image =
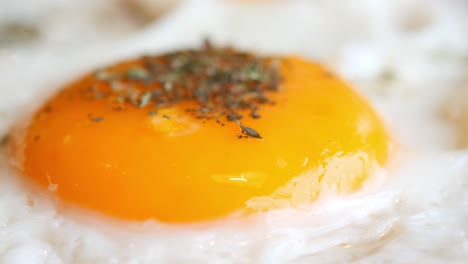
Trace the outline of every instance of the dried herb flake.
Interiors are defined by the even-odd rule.
[[[255,130],[249,127],[243,126],[241,124],[240,128],[241,126],[242,133],[250,137],[257,138],[261,139],[262,138],[260,134]]]

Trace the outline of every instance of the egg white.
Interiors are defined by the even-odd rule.
[[[0,50],[0,135],[4,135],[21,113],[30,112],[61,84],[95,67],[147,52],[159,52],[198,44],[201,38],[208,35],[217,43],[228,43],[265,53],[296,54],[319,60],[335,70],[369,97],[385,121],[398,146],[386,170],[371,179],[361,192],[348,196],[337,197],[324,191],[317,202],[307,207],[280,209],[243,218],[226,219],[213,223],[182,226],[173,226],[152,221],[141,223],[127,223],[62,205],[52,196],[36,190],[9,168],[5,150],[0,153],[0,263],[170,263],[179,262],[202,263],[350,263],[388,262],[395,263],[461,263],[468,258],[468,154],[466,133],[468,125],[468,104],[459,98],[468,95],[467,73],[468,33],[467,13],[458,1],[354,1],[348,4],[341,1],[290,1],[248,5],[206,0],[185,2],[170,16],[121,42],[84,45],[76,50],[57,50],[44,45],[35,50],[19,49]]]

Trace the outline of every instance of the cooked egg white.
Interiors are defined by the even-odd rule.
[[[224,219],[214,222],[176,226],[151,220],[144,222],[125,222],[61,204],[54,197],[31,185],[9,167],[5,150],[0,151],[0,263],[152,263],[156,262],[271,263],[328,263],[388,261],[394,263],[461,263],[468,257],[467,224],[468,151],[463,143],[466,124],[466,104],[459,100],[468,88],[466,81],[468,46],[466,16],[456,1],[402,1],[361,1],[346,4],[341,1],[307,2],[296,1],[247,4],[200,1],[187,2],[168,18],[123,42],[105,48],[95,47],[61,53],[45,48],[39,53],[31,53],[26,50],[0,50],[0,65],[2,72],[0,83],[0,132],[4,136],[15,120],[35,110],[55,88],[98,65],[103,65],[146,52],[158,52],[197,44],[202,36],[209,34],[218,43],[229,43],[263,52],[294,53],[313,59],[317,59],[340,72],[355,87],[361,90],[378,110],[398,147],[387,166],[372,177],[358,194],[342,196],[324,190],[316,202],[310,205],[275,210],[242,218]]]

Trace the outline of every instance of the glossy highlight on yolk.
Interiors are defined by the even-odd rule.
[[[294,57],[281,58],[281,90],[269,95],[275,103],[263,105],[258,111],[260,118],[255,118],[245,112],[241,121],[243,126],[256,129],[262,138],[240,137],[242,130],[238,123],[222,120],[222,125],[214,120],[201,120],[185,111],[190,102],[185,102],[158,109],[157,113],[149,113],[145,107],[128,107],[121,111],[114,109],[109,101],[104,99],[91,99],[78,95],[77,91],[87,89],[95,81],[91,75],[71,84],[54,97],[34,115],[27,127],[22,139],[11,144],[12,155],[23,174],[46,186],[54,184],[56,194],[64,200],[124,219],[141,220],[152,218],[168,222],[192,222],[219,218],[245,207],[248,200],[254,197],[270,195],[296,177],[309,171],[325,168],[313,184],[318,190],[323,182],[334,187],[337,192],[356,191],[373,172],[374,165],[383,166],[387,160],[389,139],[382,123],[366,101],[343,82],[327,72],[322,66]],[[117,69],[127,69],[140,62],[136,60],[116,65]]]

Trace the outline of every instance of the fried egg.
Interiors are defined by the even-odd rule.
[[[408,38],[396,38],[387,51],[382,44],[390,41],[381,36],[367,42],[341,36],[348,41],[342,48],[334,33],[345,34],[347,26],[356,26],[355,17],[359,14],[377,10],[370,4],[341,10],[345,21],[337,27],[318,29],[310,12],[333,14],[334,4],[282,3],[250,5],[206,2],[187,3],[166,20],[127,42],[100,53],[89,51],[68,55],[8,56],[1,60],[7,74],[1,83],[7,93],[0,105],[4,115],[2,132],[15,123],[24,125],[11,131],[7,145],[11,152],[2,149],[0,188],[0,236],[0,263],[131,263],[176,262],[253,263],[367,262],[386,261],[401,263],[419,261],[460,263],[467,257],[466,216],[468,155],[463,141],[465,103],[452,104],[466,87],[463,83],[463,61],[450,57],[436,63],[428,55],[433,50],[424,43],[429,36],[462,55],[465,40],[459,38],[464,27],[452,27],[453,35],[432,25],[419,31],[412,44],[421,49],[419,54],[408,48],[395,55],[395,47],[406,47]],[[204,121],[188,114],[183,103],[157,109],[127,105],[125,111],[114,111],[110,98],[78,96],[98,81],[92,69],[146,53],[162,55],[183,45],[193,47],[207,33],[217,42],[235,43],[263,54],[299,54],[299,57],[280,57],[282,89],[268,95],[275,103],[260,106],[255,119],[248,110],[238,122],[221,119],[223,126],[214,119]],[[311,41],[300,32],[280,24],[293,18],[326,37],[322,44]],[[288,37],[273,42],[271,32],[249,28],[255,20],[258,26],[271,25]],[[428,13],[440,19],[433,23],[450,24],[450,19],[435,11],[440,6],[431,2]],[[140,64],[137,58],[109,69],[124,73]],[[384,20],[374,26],[381,31],[394,20]],[[200,10],[212,15],[208,24]],[[398,10],[398,4],[387,4],[390,10]],[[31,60],[36,60],[37,67],[28,69]],[[330,75],[330,67],[342,74]],[[322,63],[315,62],[309,57],[318,57]],[[423,67],[428,59],[432,68]],[[240,15],[246,19],[241,22],[236,18]],[[10,161],[17,169],[8,167]]]
[[[224,49],[199,50],[173,52],[166,56],[147,57],[134,61],[121,63],[71,84],[44,105],[26,126],[26,130],[10,133],[12,160],[24,174],[53,189],[62,198],[124,218],[135,220],[155,219],[173,222],[190,222],[220,217],[243,207],[248,200],[272,194],[295,178],[307,173],[312,179],[295,184],[297,189],[307,189],[307,193],[282,192],[283,197],[301,195],[308,201],[319,195],[321,182],[340,192],[357,191],[366,179],[375,172],[376,168],[385,164],[389,150],[389,140],[382,123],[366,101],[321,66],[297,58],[287,57],[275,61],[279,66],[279,76],[263,77],[270,73],[252,63],[259,58]],[[264,85],[260,78],[281,78],[273,83],[271,88],[256,88]],[[182,71],[195,64],[199,66],[184,77]],[[155,79],[165,77],[161,84],[151,82],[151,68]],[[230,74],[220,83],[215,82],[223,74]],[[189,90],[187,79],[196,84]],[[233,69],[226,69],[230,63],[237,63]],[[100,75],[105,75],[109,80],[99,81]],[[273,89],[260,95],[261,89]],[[242,108],[243,104],[248,105],[249,112]],[[231,113],[230,106],[240,110]],[[246,70],[247,77],[238,77]],[[181,80],[172,78],[176,72]],[[199,74],[207,77],[196,80]],[[222,108],[216,113],[218,103]],[[174,63],[182,64],[175,69]],[[203,116],[208,110],[211,115]],[[167,74],[163,68],[167,64]]]

